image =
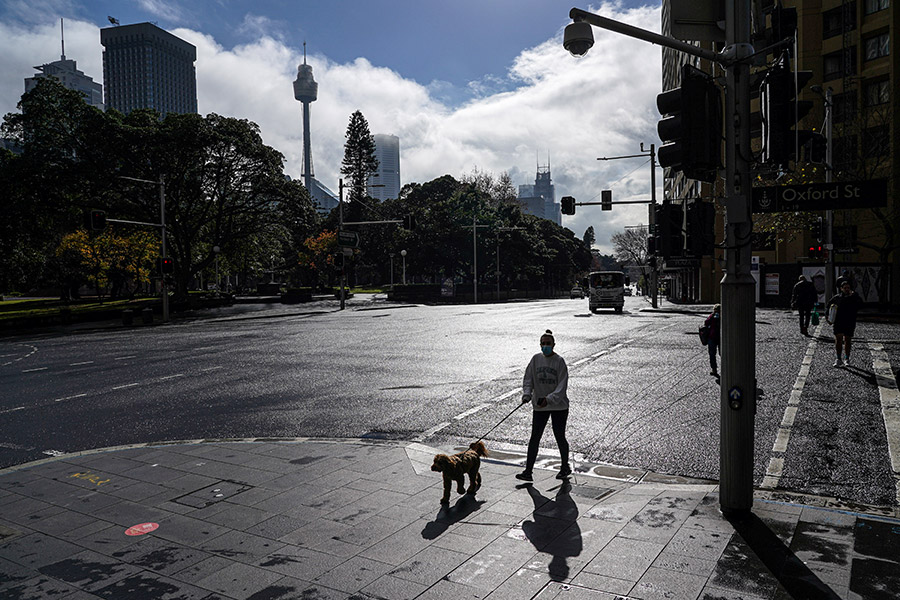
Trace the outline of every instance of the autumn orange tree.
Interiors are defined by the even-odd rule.
[[[126,290],[132,298],[141,284],[149,282],[154,257],[159,242],[151,232],[137,232],[127,235],[118,235],[112,230],[106,230],[98,234],[79,229],[64,236],[56,250],[56,254],[62,273],[62,278],[74,286],[79,282],[88,281],[95,289],[101,303],[106,292],[110,290],[113,297]]]
[[[309,273],[312,280],[316,283],[329,283],[333,275],[335,263],[335,254],[338,250],[336,230],[324,230],[320,234],[308,237],[302,244],[302,248],[298,253],[298,265]]]

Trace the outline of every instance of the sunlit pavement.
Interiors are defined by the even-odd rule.
[[[449,507],[440,506],[441,475],[430,470],[433,454],[459,449],[435,449],[418,443],[371,440],[259,439],[152,444],[65,455],[0,471],[0,598],[58,598],[337,599],[469,598],[686,599],[896,599],[900,583],[900,510],[888,507],[848,506],[827,498],[757,491],[751,518],[731,522],[720,516],[716,484],[577,463],[575,476],[567,483],[555,479],[559,463],[550,456],[542,456],[532,485],[514,479],[524,459],[519,452],[497,450],[482,463],[483,485],[475,497],[453,494]]]

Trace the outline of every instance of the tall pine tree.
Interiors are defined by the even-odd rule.
[[[589,226],[586,230],[584,234],[583,239],[584,243],[589,249],[592,248],[596,240],[593,226]]]
[[[341,173],[347,178],[347,185],[350,189],[349,201],[362,200],[367,196],[366,187],[369,176],[377,171],[379,165],[375,153],[375,147],[374,138],[370,132],[367,121],[361,112],[357,110],[351,116],[346,133],[345,150],[344,157],[342,161]]]

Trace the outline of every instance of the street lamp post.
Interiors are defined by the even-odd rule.
[[[815,92],[823,95],[825,107],[826,169],[826,182],[831,183],[833,178],[833,91],[830,86],[823,92],[822,87],[817,85],[810,88]],[[833,210],[829,209],[826,214],[824,237],[823,241],[827,252],[825,279],[825,301],[834,293],[835,274],[834,257],[833,223],[834,217]]]
[[[118,176],[119,179],[155,185],[159,185],[160,215],[160,224],[144,223],[137,223],[147,225],[156,226],[161,228],[161,258],[164,260],[167,256],[165,210],[165,183],[161,174],[159,181],[148,180],[124,176]],[[169,302],[165,274],[160,273],[161,283],[161,297],[163,317],[163,322],[169,322]],[[107,219],[113,222],[119,221],[115,219]],[[131,222],[129,221],[120,221],[123,222]]]
[[[219,274],[219,254],[221,249],[217,244],[212,249],[215,256],[215,274],[216,290],[219,291],[221,286],[220,287]]]
[[[402,259],[402,284],[406,286],[406,258],[407,252],[405,249],[400,252]]]

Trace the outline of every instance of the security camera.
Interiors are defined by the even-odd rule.
[[[576,21],[567,25],[564,31],[564,48],[574,56],[584,56],[594,44],[594,40],[590,24],[583,21]]]

